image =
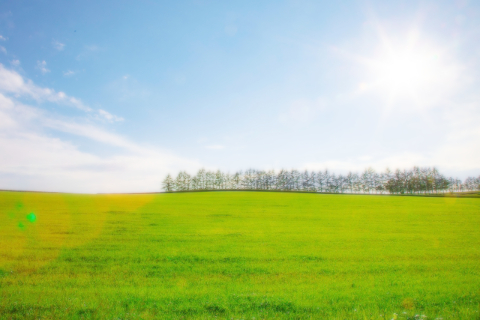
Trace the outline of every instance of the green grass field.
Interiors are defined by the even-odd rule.
[[[0,319],[393,319],[397,313],[397,319],[480,319],[480,199],[462,198],[411,197],[251,192],[210,192],[146,195],[77,195],[0,192]]]

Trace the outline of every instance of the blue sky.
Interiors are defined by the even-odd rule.
[[[182,170],[193,172],[202,167],[233,172],[242,169],[328,169],[340,173],[372,167],[377,170],[422,166],[437,166],[442,172],[462,178],[480,173],[480,78],[480,3],[473,1],[197,1],[5,1],[0,7],[0,189],[12,189],[81,192],[123,192],[158,191],[164,175]]]

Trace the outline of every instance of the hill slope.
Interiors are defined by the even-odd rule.
[[[413,319],[415,314],[452,319],[478,319],[480,299],[480,203],[479,199],[368,196],[283,193],[222,192],[145,195],[76,195],[0,192],[0,318],[94,318],[151,319],[214,318],[254,319],[266,318],[391,319],[396,312],[399,319]]]

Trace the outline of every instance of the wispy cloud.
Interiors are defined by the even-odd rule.
[[[127,192],[160,191],[160,180],[168,173],[174,173],[181,170],[198,170],[200,163],[179,157],[167,151],[137,143],[121,135],[111,132],[87,118],[73,118],[51,114],[35,106],[22,103],[16,100],[24,95],[33,98],[33,102],[46,100],[61,104],[80,103],[78,99],[52,89],[39,87],[29,80],[24,80],[17,72],[5,69],[0,63],[0,151],[0,189],[8,189],[80,192]],[[102,144],[108,152],[101,155],[79,149],[78,144],[88,146],[95,143]],[[102,109],[95,111],[89,108],[90,114],[95,114],[109,121],[118,121],[122,119]],[[57,133],[64,132],[81,138],[73,144]]]
[[[7,69],[0,63],[0,92],[7,94],[14,94],[17,98],[26,97],[34,100],[40,103],[45,101],[75,108],[91,114],[98,114],[101,118],[112,122],[117,121],[123,121],[123,118],[119,117],[101,109],[95,110],[83,103],[80,99],[70,96],[63,92],[58,92],[49,88],[43,88],[36,85],[30,80],[26,80],[19,74],[16,71]]]
[[[440,171],[453,176],[465,177],[469,175],[478,175],[480,159],[480,150],[478,146],[480,139],[480,128],[477,126],[480,121],[480,113],[476,110],[476,104],[472,102],[470,111],[468,105],[457,105],[457,110],[448,112],[444,115],[450,123],[445,129],[446,135],[443,143],[432,148],[428,152],[424,152],[401,150],[394,152],[385,153],[378,149],[374,154],[361,156],[356,158],[348,158],[305,163],[302,168],[312,170],[323,170],[328,169],[334,172],[341,173],[346,173],[350,171],[361,171],[369,167],[379,171],[384,171],[387,167],[391,169],[406,169],[416,166],[434,166],[440,169]]]
[[[53,47],[57,50],[60,51],[64,50],[65,46],[65,44],[60,42],[56,40],[53,40],[52,43]]]
[[[20,65],[20,61],[17,59],[15,59],[11,61],[11,64],[14,66],[19,66]]]
[[[0,35],[0,41],[5,41],[8,39],[2,35]]]
[[[81,52],[77,55],[76,59],[79,60],[83,60],[88,58],[103,50],[104,49],[96,45],[86,45]]]
[[[45,60],[41,61],[37,61],[37,69],[41,71],[42,74],[45,74],[50,72],[50,71],[46,66],[47,64]]]
[[[99,108],[98,113],[99,115],[105,119],[110,122],[117,122],[124,121],[124,118],[120,117],[119,117],[108,112],[104,110],[100,109]]]
[[[406,169],[416,166],[434,166],[440,169],[445,174],[464,178],[469,175],[477,175],[480,168],[480,151],[478,147],[480,140],[480,129],[478,125],[480,121],[480,112],[478,108],[479,95],[475,93],[471,95],[463,95],[464,101],[455,100],[447,103],[436,115],[436,121],[440,123],[442,139],[440,143],[433,143],[421,149],[414,149],[397,142],[398,146],[395,150],[377,147],[364,151],[367,153],[357,157],[337,157],[329,159],[326,154],[324,160],[305,163],[303,169],[322,170],[328,169],[338,173],[346,173],[350,171],[361,171],[369,167],[373,168],[378,171],[382,171],[387,168],[394,169]]]
[[[126,74],[111,82],[105,87],[107,91],[112,95],[112,99],[120,102],[131,101],[139,101],[147,98],[151,93],[145,85],[130,75]]]
[[[5,47],[1,46],[0,47],[0,52],[5,53],[3,54],[7,54],[7,51]]]
[[[22,76],[15,71],[6,69],[1,63],[0,66],[0,92],[14,94],[18,97],[24,96],[35,100],[38,102],[46,101],[71,106],[84,111],[93,111],[90,107],[86,106],[78,99],[69,96],[62,92],[56,92],[55,90],[48,88],[43,88],[36,85],[30,80],[24,80]]]
[[[68,71],[64,71],[63,74],[65,77],[69,77],[75,75],[75,72],[71,70],[66,70]]]
[[[208,149],[215,150],[220,150],[225,148],[225,146],[221,145],[210,145],[205,147]]]
[[[0,94],[0,150],[0,189],[9,189],[78,192],[127,192],[160,191],[160,181],[168,172],[172,173],[183,169],[196,170],[201,166],[197,163],[174,155],[156,148],[139,145],[121,136],[92,125],[79,123],[72,120],[59,120],[48,114],[32,107],[20,105]],[[114,146],[120,149],[107,155],[99,155],[81,150],[75,145],[57,136],[55,132],[67,132],[83,138],[86,145],[96,142],[107,146]],[[53,137],[51,130],[47,134],[46,129],[54,129]]]

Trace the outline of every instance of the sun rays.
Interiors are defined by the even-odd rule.
[[[420,112],[437,106],[455,91],[462,65],[452,57],[451,48],[437,44],[425,34],[421,33],[420,28],[412,27],[410,31],[398,32],[388,32],[377,22],[372,32],[377,35],[373,41],[362,39],[362,45],[357,44],[359,49],[351,48],[347,51],[335,48],[337,53],[354,63],[354,69],[359,70],[356,76],[359,80],[354,91],[354,95],[372,95],[383,99],[386,111],[395,108],[414,110]]]

